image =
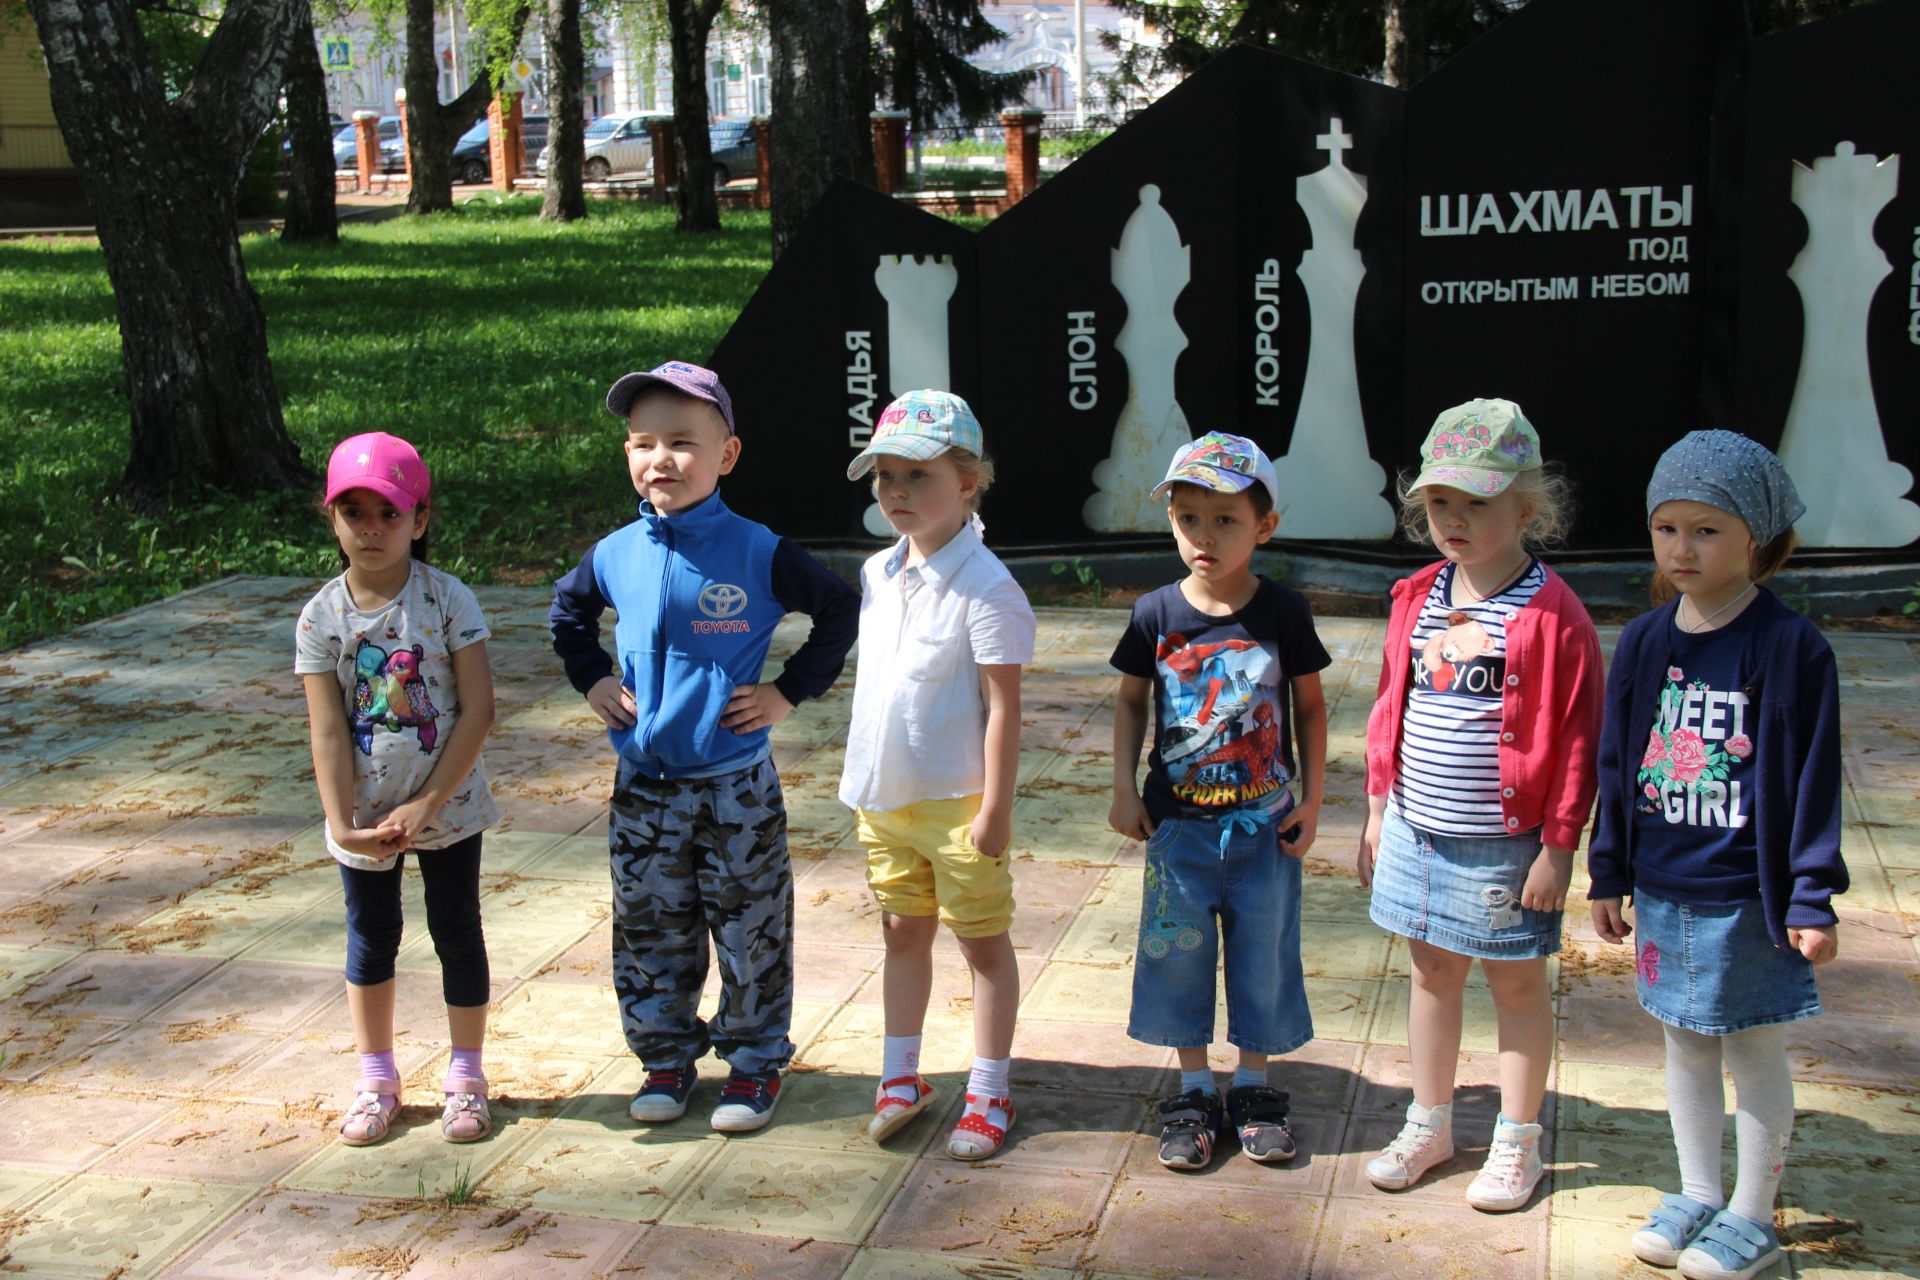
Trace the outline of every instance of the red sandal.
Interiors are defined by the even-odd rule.
[[[884,1081],[880,1085],[872,1118],[869,1124],[868,1135],[874,1142],[882,1142],[899,1131],[925,1110],[935,1093],[933,1086],[922,1077],[914,1075]],[[916,1101],[909,1102],[890,1093],[890,1089],[904,1085],[913,1085],[917,1091]]]
[[[986,1106],[1004,1108],[1008,1118],[1004,1128],[991,1124],[984,1112],[971,1109],[979,1100],[976,1095],[968,1094],[966,1098],[967,1109],[957,1123],[948,1143],[948,1154],[954,1159],[966,1161],[984,1160],[998,1153],[1015,1120],[1015,1110],[1010,1097],[989,1099]]]

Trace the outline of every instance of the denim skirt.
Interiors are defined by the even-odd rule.
[[[1822,1012],[1813,965],[1796,952],[1777,947],[1770,937],[1761,902],[1753,901],[1724,906],[1677,903],[1640,891],[1632,899],[1636,955],[1636,992],[1642,1008],[1661,1022],[1704,1035],[1727,1035],[1754,1027],[1815,1017]]]
[[[1510,960],[1544,957],[1559,950],[1562,912],[1538,912],[1521,905],[1522,890],[1541,845],[1538,832],[1496,836],[1451,836],[1417,830],[1390,808],[1385,817],[1374,867],[1370,916],[1381,927],[1457,954],[1483,959]]]

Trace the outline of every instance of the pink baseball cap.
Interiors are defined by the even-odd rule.
[[[428,497],[431,485],[428,469],[413,446],[404,440],[383,432],[371,432],[348,438],[335,447],[329,462],[324,502],[331,505],[345,492],[358,488],[368,489],[390,500],[399,511],[412,511]]]

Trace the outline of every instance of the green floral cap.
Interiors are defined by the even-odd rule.
[[[1409,488],[1409,494],[1431,484],[1489,496],[1503,492],[1520,472],[1541,469],[1539,437],[1516,403],[1502,399],[1475,399],[1441,412],[1421,447],[1422,468]]]

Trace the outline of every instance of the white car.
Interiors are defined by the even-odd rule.
[[[648,115],[603,115],[590,122],[584,130],[584,174],[588,180],[603,181],[618,173],[648,174],[652,169],[651,138],[647,126]],[[548,170],[550,146],[542,148],[536,161],[536,172],[543,176]]]

